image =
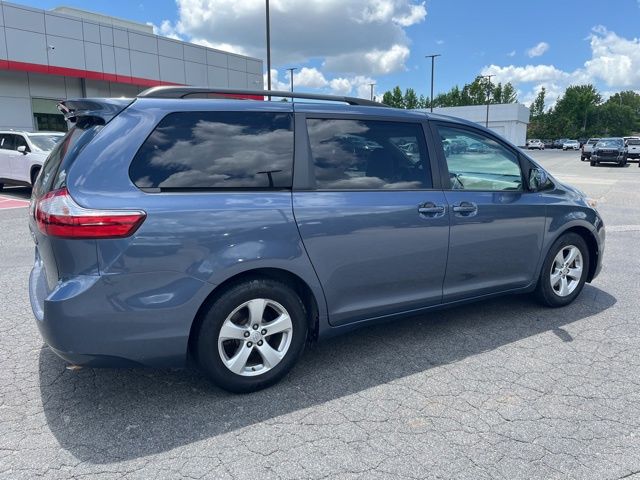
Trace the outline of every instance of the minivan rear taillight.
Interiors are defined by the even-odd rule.
[[[79,206],[73,199],[65,187],[46,194],[36,201],[34,215],[39,229],[43,234],[59,237],[78,239],[122,238],[133,234],[146,218],[146,213],[142,211],[100,210],[89,209]]]

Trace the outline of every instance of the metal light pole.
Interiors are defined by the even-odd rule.
[[[491,86],[491,78],[496,75],[495,74],[492,74],[488,75],[483,75],[482,78],[487,78],[488,80],[487,95],[486,116],[486,120],[485,125],[488,129],[489,111],[490,98]]]
[[[434,54],[430,55],[425,55],[425,58],[431,58],[431,73],[430,106],[430,111],[433,112],[433,98],[434,80],[434,76],[435,58],[441,56],[441,54]]]
[[[375,100],[374,99],[374,88],[376,84],[377,83],[371,83],[369,84],[371,91],[371,95],[370,93],[371,101]]]
[[[294,68],[290,68],[286,69],[290,72],[290,89],[292,93],[294,90],[294,84],[293,73],[296,69],[297,71],[297,67],[292,67]]]
[[[270,75],[271,67],[271,62],[270,39],[270,15],[269,0],[266,0],[266,37],[267,59],[267,90],[271,91],[271,79]],[[269,100],[271,100],[271,96],[268,96]]]

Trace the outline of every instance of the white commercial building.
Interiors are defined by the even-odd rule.
[[[527,135],[527,127],[529,122],[530,112],[526,106],[518,103],[512,103],[510,104],[491,104],[489,108],[489,117],[488,128],[494,131],[514,144],[518,146],[525,146]],[[433,112],[439,114],[462,118],[485,126],[487,112],[486,105],[474,105],[468,106],[434,108]]]
[[[151,26],[66,7],[62,7],[47,11],[10,3],[0,0],[0,129],[30,130],[66,130],[66,124],[55,106],[60,100],[75,97],[130,97],[151,86],[162,85],[192,85],[222,88],[263,89],[263,60],[225,52],[155,35]]]

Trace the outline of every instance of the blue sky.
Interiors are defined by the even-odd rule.
[[[423,55],[433,53],[443,54],[436,61],[436,93],[469,82],[479,73],[495,73],[498,81],[512,81],[519,90],[519,101],[528,102],[543,84],[550,93],[550,103],[571,83],[593,82],[606,95],[622,89],[640,90],[640,42],[635,37],[640,33],[640,2],[636,0],[538,0],[534,1],[408,0],[272,0],[272,67],[278,71],[273,83],[283,88],[288,85],[285,68],[292,67],[306,68],[294,79],[299,90],[326,91],[364,95],[373,80],[378,94],[397,85],[414,88],[420,93],[429,94],[430,64]],[[47,9],[63,4],[138,21],[153,23],[162,34],[264,58],[263,0],[141,0],[135,1],[107,0],[32,0],[20,3]]]

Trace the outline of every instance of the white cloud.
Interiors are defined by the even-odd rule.
[[[436,44],[438,45],[442,45],[446,42],[444,40],[440,39],[436,41]]]
[[[299,72],[294,72],[294,90],[303,87],[325,90],[336,95],[355,96],[362,98],[370,98],[370,83],[376,83],[374,79],[368,76],[359,75],[348,77],[339,77],[328,79],[318,69],[305,67]],[[278,69],[272,69],[271,74],[272,90],[278,90],[289,91],[290,87],[290,72],[286,72],[281,80]],[[266,74],[264,78],[266,86]]]
[[[271,7],[272,59],[273,65],[292,64],[302,64],[312,59],[318,59],[325,63],[325,69],[341,75],[361,75],[384,74],[405,69],[405,63],[409,55],[409,40],[404,28],[423,22],[427,14],[425,3],[414,0],[307,0],[272,0]],[[162,34],[179,36],[184,39],[261,58],[265,58],[264,0],[177,0],[179,20],[174,24],[164,21],[158,30]]]
[[[602,26],[594,27],[590,40],[592,59],[585,63],[585,69],[590,77],[602,80],[610,87],[614,86],[625,87],[638,87],[640,83],[640,42],[639,38],[626,39],[619,36]]]
[[[514,50],[510,51],[512,52],[507,53],[507,56],[512,57],[514,57],[516,55],[516,51]]]
[[[323,65],[327,70],[346,73],[363,74],[386,74],[406,69],[405,62],[409,58],[410,52],[409,48],[403,45],[397,44],[386,50],[380,50],[376,49],[365,52],[355,52],[340,54],[326,59]]]
[[[570,71],[564,71],[553,65],[544,64],[520,66],[510,65],[506,66],[492,65],[487,66],[482,70],[482,74],[496,74],[495,80],[501,82],[511,82],[515,85],[522,84],[532,85],[531,89],[525,92],[521,99],[526,104],[531,102],[541,87],[544,86],[547,92],[547,105],[552,106],[568,85],[604,82],[611,90],[620,89],[640,89],[640,40],[636,38],[629,39],[622,37],[602,26],[595,26],[588,38],[591,49],[591,58],[584,62],[583,67]]]
[[[541,42],[539,43],[533,47],[527,50],[527,55],[531,58],[540,56],[547,52],[551,46],[547,43],[545,42]]]
[[[294,85],[297,86],[313,88],[317,89],[326,87],[329,83],[325,77],[320,71],[315,68],[304,67],[298,72],[294,72]],[[287,71],[287,76],[291,75]]]

